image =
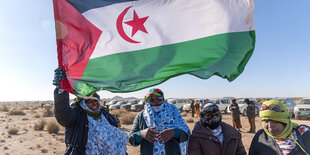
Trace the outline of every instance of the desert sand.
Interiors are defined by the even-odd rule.
[[[41,108],[40,103],[12,103],[7,105],[5,109],[1,103],[0,106],[0,155],[13,155],[20,154],[24,155],[45,154],[47,155],[52,154],[63,154],[65,150],[64,135],[64,128],[58,125],[60,130],[57,134],[53,133],[49,134],[47,124],[56,120],[55,119],[52,114],[48,117],[43,117],[44,108]],[[249,129],[249,125],[248,121],[246,117],[241,117],[242,129],[242,140],[246,150],[248,150],[250,146],[254,134],[246,133]],[[132,147],[128,142],[127,147],[127,151],[129,155],[135,155],[139,154],[139,147]],[[42,118],[46,123],[46,124],[43,130],[34,130],[35,123],[39,124],[38,123]],[[230,124],[232,124],[230,114],[223,114],[223,122]],[[120,128],[128,134],[129,134],[132,125],[122,125]],[[291,120],[299,124],[304,124],[310,126],[310,120]],[[195,124],[200,119],[194,118],[194,123],[186,123],[192,131]],[[256,117],[256,126],[257,130],[261,129],[261,126],[259,117]],[[11,115],[13,110],[18,111],[22,111],[24,115],[17,112],[17,115]],[[189,113],[185,116],[183,112],[183,118],[186,120],[190,119],[191,117]],[[16,129],[18,130],[16,134]],[[136,114],[137,112],[133,113]]]

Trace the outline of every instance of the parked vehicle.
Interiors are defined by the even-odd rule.
[[[228,107],[230,104],[231,103],[230,100],[226,99],[212,99],[209,101],[215,104],[219,107],[219,110],[225,113],[228,113],[228,109],[229,111]]]
[[[131,105],[131,106],[130,110],[133,111],[137,112],[143,110],[145,105],[145,104],[144,100],[141,100],[136,104]]]
[[[138,100],[133,100],[135,101],[130,101],[125,104],[121,105],[120,108],[121,109],[125,109],[129,111],[132,105],[133,105],[138,103]]]
[[[120,109],[120,106],[127,103],[127,101],[118,101],[117,103],[110,106],[109,105],[109,110],[116,109]]]
[[[294,115],[294,109],[296,105],[295,101],[291,98],[275,98],[273,99],[278,100],[284,104],[288,110],[289,113],[293,115]]]
[[[303,99],[302,99],[301,103],[296,106],[295,105],[294,111],[295,119],[297,120],[303,118],[310,118],[310,98],[305,98]]]
[[[182,110],[183,106],[183,105],[187,104],[187,99],[168,99],[167,102],[171,104],[174,104],[181,112],[183,109]]]
[[[118,101],[113,100],[107,103],[109,104],[106,105],[110,106],[117,103]]]

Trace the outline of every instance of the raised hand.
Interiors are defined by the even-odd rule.
[[[54,70],[54,76],[53,85],[57,86],[56,87],[56,88],[61,89],[60,82],[62,80],[66,79],[65,73],[63,72],[61,67],[58,67],[58,68]]]

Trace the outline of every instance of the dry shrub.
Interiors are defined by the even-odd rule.
[[[17,135],[17,134],[19,130],[16,128],[11,128],[8,130],[8,134],[11,135]]]
[[[37,113],[38,114],[34,114],[33,117],[34,118],[40,118],[41,116],[41,115]]]
[[[4,112],[8,112],[9,110],[8,106],[4,104],[5,105],[1,105],[0,110],[0,111]]]
[[[53,133],[57,134],[58,133],[60,129],[57,123],[55,122],[57,121],[50,121],[47,126],[47,129],[48,133],[52,134]]]
[[[42,115],[44,117],[52,117],[53,115],[53,111],[50,109],[44,109]]]
[[[41,153],[47,153],[49,151],[46,149],[41,149]]]
[[[21,110],[30,110],[30,108],[26,106],[25,106],[21,108],[19,109]]]
[[[23,111],[15,109],[10,110],[7,114],[10,115],[26,115]]]
[[[22,121],[30,120],[28,118],[22,118]]]
[[[128,111],[124,109],[114,109],[116,110],[111,110],[109,113],[118,118],[123,115],[128,113]]]
[[[35,131],[39,131],[43,130],[46,123],[47,122],[43,119],[40,119],[37,124],[36,122],[34,125],[34,129]]]
[[[135,114],[133,113],[126,113],[122,115],[119,117],[119,120],[122,125],[123,124],[128,125],[132,124],[135,118]]]
[[[183,112],[182,111],[181,116],[185,117],[183,116],[187,116],[187,112]]]
[[[35,106],[30,109],[32,110],[36,110],[41,107],[39,106]]]
[[[187,122],[185,123],[193,123],[195,121],[191,118],[187,118],[185,121]]]

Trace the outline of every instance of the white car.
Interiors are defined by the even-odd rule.
[[[223,113],[228,113],[229,108],[228,107],[230,104],[231,103],[230,100],[226,99],[219,99],[215,100],[211,100],[209,101],[215,104],[219,107],[219,110],[225,112]]]
[[[302,99],[301,103],[295,106],[294,111],[295,119],[297,119],[297,120],[301,118],[310,118],[310,98],[305,98],[303,99]]]
[[[127,103],[127,101],[118,101],[117,103],[110,106],[109,105],[109,110],[118,109],[120,109],[121,106]]]
[[[187,99],[168,99],[167,102],[174,105],[181,111],[183,111],[183,108],[182,110],[183,106],[183,105],[187,104]]]

